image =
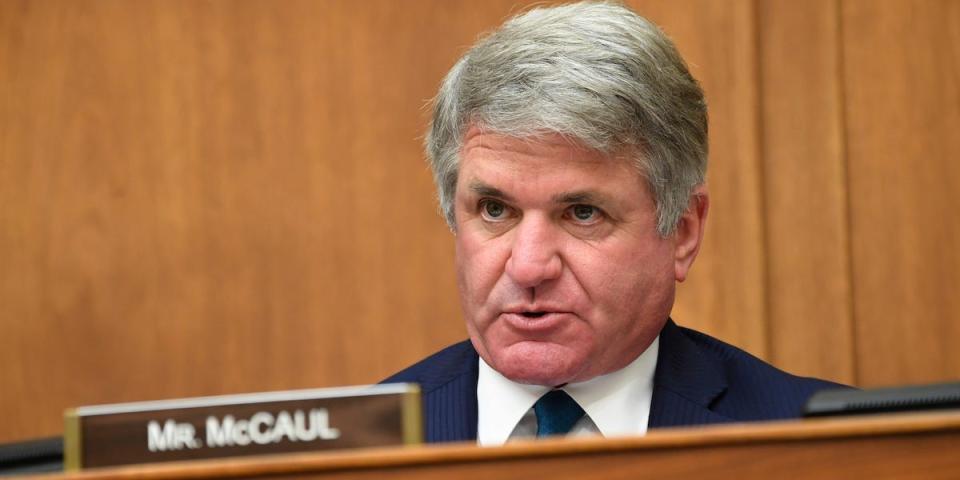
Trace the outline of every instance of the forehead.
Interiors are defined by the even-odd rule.
[[[565,173],[590,172],[597,176],[617,176],[627,174],[632,177],[639,173],[629,155],[624,154],[612,155],[589,148],[574,140],[555,133],[547,133],[533,137],[520,138],[485,131],[473,126],[465,136],[461,153],[461,174],[497,174],[523,178],[530,176],[540,177],[561,175]]]
[[[548,132],[528,137],[517,137],[489,131],[476,126],[471,126],[464,136],[462,151],[463,156],[475,150],[492,150],[522,156],[550,156],[555,158],[594,157],[608,157],[604,153],[588,148],[577,140],[555,133]]]

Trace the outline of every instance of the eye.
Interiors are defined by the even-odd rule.
[[[590,205],[580,204],[570,206],[568,210],[571,219],[580,224],[592,224],[601,220],[603,213],[596,207]]]
[[[508,216],[508,211],[506,206],[502,203],[498,201],[490,199],[481,200],[480,206],[481,214],[486,220],[493,221],[502,220]]]

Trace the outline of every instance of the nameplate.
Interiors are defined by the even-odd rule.
[[[422,424],[419,386],[413,384],[381,385],[259,393],[82,407],[66,411],[64,462],[67,470],[120,465],[253,455],[422,443]]]

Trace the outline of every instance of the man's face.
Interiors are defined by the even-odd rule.
[[[682,280],[690,263],[681,263],[679,258],[688,254],[681,234],[662,239],[656,231],[656,206],[644,180],[631,162],[581,147],[556,135],[529,141],[489,133],[472,128],[465,137],[455,198],[457,271],[461,301],[471,339],[481,357],[504,376],[518,382],[545,385],[582,381],[622,368],[643,352],[658,334],[672,308],[676,280]],[[699,246],[699,230],[694,235]]]

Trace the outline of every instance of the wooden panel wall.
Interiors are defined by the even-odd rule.
[[[960,170],[960,1],[876,2],[868,0],[848,0],[842,7],[844,69],[849,177],[851,255],[853,260],[853,299],[858,341],[855,356],[863,384],[888,384],[906,381],[931,381],[960,376]]]
[[[745,0],[718,2],[708,0],[679,3],[668,1],[631,2],[632,6],[658,24],[672,37],[704,89],[710,106],[710,161],[708,177],[711,205],[705,242],[690,279],[680,287],[673,317],[681,324],[708,331],[761,356],[768,354],[764,299],[766,291],[762,207],[761,171],[759,167],[759,100],[757,84],[755,46],[756,28],[754,4]]]
[[[430,177],[421,159],[420,139],[426,119],[423,106],[461,46],[504,14],[493,10],[486,19],[444,10],[443,1],[408,8],[399,2],[132,2],[120,1],[2,2],[2,62],[0,213],[0,295],[3,347],[0,351],[0,411],[13,412],[0,440],[60,431],[60,410],[69,405],[374,382],[425,353],[463,336],[452,272],[452,247],[447,230],[435,213]]]
[[[850,293],[850,259],[848,253],[848,215],[843,134],[839,36],[836,0],[804,1],[775,0],[758,3],[760,75],[763,119],[761,127],[763,142],[764,212],[768,273],[767,319],[770,336],[770,361],[795,373],[829,378],[844,383],[855,383],[855,359],[851,353],[854,343]]]
[[[434,207],[432,187],[420,148],[429,100],[443,74],[477,35],[524,7],[513,0],[478,2],[441,0],[214,1],[0,1],[0,411],[9,412],[0,441],[59,433],[62,408],[84,404],[373,382],[464,335],[453,282],[452,241]],[[951,1],[789,0],[634,0],[628,3],[663,27],[676,42],[707,92],[711,118],[710,214],[706,243],[689,281],[682,285],[674,315],[680,323],[713,333],[789,370],[864,385],[955,379],[960,375],[958,301],[960,172],[954,159],[960,155],[960,4]]]

